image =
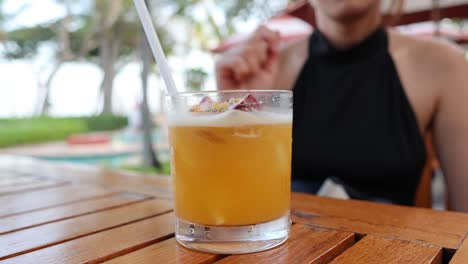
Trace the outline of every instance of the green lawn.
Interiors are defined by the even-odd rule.
[[[6,119],[0,119],[0,148],[24,144],[39,143],[58,140],[63,140],[73,134],[97,131],[105,131],[123,128],[127,125],[127,118],[122,116],[106,115],[82,117],[63,117],[58,118],[50,117],[12,118]]]
[[[170,162],[163,162],[162,165],[162,170],[160,171],[154,168],[146,168],[139,166],[123,166],[119,168],[121,169],[128,170],[142,173],[149,174],[168,175],[170,175]]]
[[[46,117],[16,118],[0,119],[0,148],[26,144],[37,143],[67,139],[70,135],[78,133],[84,133],[96,131],[106,131],[124,128],[128,123],[127,118],[122,116],[108,115],[99,115],[101,116],[77,117],[66,117],[62,118]],[[127,166],[119,167],[119,169],[129,170],[149,174],[170,175],[170,163],[164,161],[161,172],[153,168],[146,168],[139,166]]]

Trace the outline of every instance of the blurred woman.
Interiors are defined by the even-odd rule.
[[[294,191],[315,193],[327,178],[342,185],[348,194],[353,198],[411,205],[426,159],[423,135],[432,130],[438,155],[448,185],[450,209],[468,211],[468,68],[463,52],[454,45],[433,39],[418,39],[400,34],[382,26],[379,0],[312,0],[316,15],[317,27],[310,37],[280,50],[278,34],[262,26],[244,43],[228,51],[217,63],[217,81],[220,89],[290,89],[294,91],[294,105],[292,183]]]

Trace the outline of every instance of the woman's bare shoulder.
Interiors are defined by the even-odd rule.
[[[413,66],[417,66],[422,70],[432,70],[439,69],[443,70],[441,73],[451,70],[459,71],[466,67],[467,63],[464,50],[455,44],[448,41],[433,37],[415,37],[402,34],[393,30],[389,30],[390,48],[391,53],[397,57],[405,57]]]

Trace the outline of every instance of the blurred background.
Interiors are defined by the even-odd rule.
[[[2,58],[0,63],[2,80],[2,92],[9,94],[0,98],[0,116],[26,116],[44,114],[58,116],[98,114],[102,112],[129,113],[141,100],[141,52],[139,22],[131,0],[43,0],[39,1],[25,0],[2,0],[0,19],[2,45],[0,51]],[[278,0],[264,8],[263,1],[236,1],[228,5],[225,1],[207,0],[162,0],[160,1],[148,1],[163,41],[164,48],[170,59],[179,89],[199,89],[201,85],[210,89],[214,88],[211,76],[213,65],[213,57],[209,50],[222,40],[236,32],[250,31],[254,26],[286,6],[288,0]],[[150,106],[153,111],[160,111],[159,97],[162,86],[156,69],[152,68],[150,72]]]
[[[132,0],[0,0],[0,152],[31,156],[54,161],[64,161],[141,171],[147,173],[169,174],[167,137],[165,131],[163,83],[141,30]],[[280,31],[284,45],[308,36],[314,28],[313,6],[306,0],[244,0],[232,1],[210,0],[146,0],[173,72],[178,89],[182,91],[211,90],[216,89],[213,72],[216,55],[228,49],[240,41],[260,24],[265,23],[273,29]],[[468,41],[468,0],[439,0],[397,1],[385,0],[381,6],[385,23],[404,33],[420,37],[440,37],[458,44],[466,49]]]
[[[160,168],[167,159],[167,143],[163,129],[164,86],[141,31],[139,22],[132,0],[0,0],[0,146],[3,152],[33,156],[53,160],[83,162],[109,166],[152,167]],[[265,7],[264,2],[248,0],[231,2],[212,0],[160,0],[147,1],[167,55],[179,90],[216,89],[213,78],[214,54],[211,50],[224,39],[239,32],[249,32],[255,26],[287,6],[287,0],[279,0]],[[149,143],[161,154],[158,158],[153,150],[148,148]],[[142,132],[145,127],[152,131],[145,136]],[[146,159],[139,154],[146,147]],[[108,130],[113,132],[101,133]]]

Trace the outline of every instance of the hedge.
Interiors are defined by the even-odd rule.
[[[23,144],[39,143],[57,140],[63,140],[73,134],[97,131],[106,131],[119,129],[127,126],[127,118],[123,116],[107,115],[99,115],[101,116],[53,118],[55,117],[49,117],[16,118],[0,119],[0,148]]]

